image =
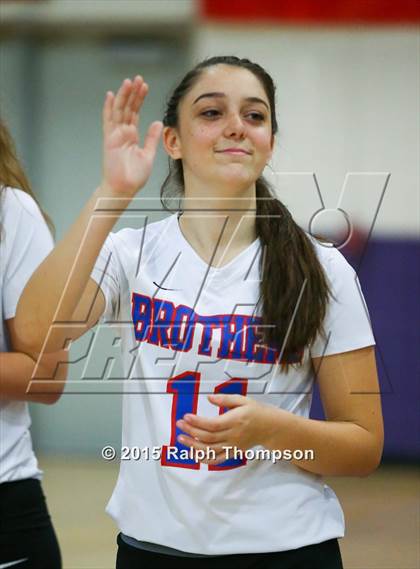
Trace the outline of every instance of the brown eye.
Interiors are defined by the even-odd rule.
[[[252,112],[247,115],[247,116],[251,117],[252,120],[259,122],[261,122],[265,120],[265,116],[263,114],[256,112]]]

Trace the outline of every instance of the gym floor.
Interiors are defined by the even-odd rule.
[[[383,465],[373,474],[366,478],[327,478],[326,482],[334,489],[344,509],[347,528],[345,538],[339,540],[345,569],[420,569],[419,537],[420,533],[420,516],[419,469],[411,467]],[[118,463],[68,457],[64,458],[41,457],[39,461],[44,473],[43,486],[62,550],[64,569],[111,569],[115,566],[116,540],[117,531],[113,520],[103,511],[114,486],[118,472]]]

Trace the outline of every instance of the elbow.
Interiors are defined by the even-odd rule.
[[[56,404],[63,394],[67,377],[68,371],[67,354],[65,355],[66,361],[62,362],[58,369],[55,379],[51,384],[51,391],[48,395],[48,401],[45,402],[49,405]]]
[[[41,369],[39,380],[33,381],[31,387],[34,398],[32,399],[47,405],[52,405],[58,402],[64,392],[68,371],[68,367],[67,354],[64,352],[54,353],[54,357],[53,361],[49,361],[45,367]],[[48,381],[42,381],[41,377]]]
[[[369,476],[375,472],[379,466],[381,461],[380,460],[372,463],[368,463],[364,465],[362,467],[357,475],[362,478],[365,478]]]
[[[45,386],[41,386],[41,384],[37,390],[38,386],[32,387],[32,394],[29,399],[35,403],[42,403],[45,405],[54,405],[60,398],[64,392],[64,381],[53,381],[48,386],[48,390],[45,390]]]
[[[373,451],[372,450],[364,460],[358,476],[362,477],[366,477],[371,475],[377,470],[381,463],[383,450],[383,443],[376,447]]]
[[[61,397],[63,393],[63,388],[59,391],[53,392],[46,395],[44,400],[42,401],[43,403],[48,405],[52,405],[58,402],[58,401]]]
[[[35,395],[34,395],[28,398],[30,402],[48,405],[52,405],[56,403],[59,399],[61,397],[61,393],[47,393],[49,394]]]
[[[355,475],[362,477],[366,477],[371,475],[377,470],[381,463],[384,446],[384,432],[383,423],[381,422],[376,429],[369,432],[368,437],[364,439],[364,443],[360,450],[361,450],[360,465],[359,472]]]

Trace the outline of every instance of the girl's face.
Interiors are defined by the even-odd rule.
[[[272,129],[269,101],[262,85],[254,74],[243,68],[219,64],[204,70],[197,82],[181,101],[179,107],[179,122],[178,129],[167,127],[164,133],[164,142],[169,155],[175,159],[181,158],[183,163],[184,177],[186,182],[196,180],[219,187],[246,188],[253,184],[262,172],[272,153],[274,140]]]

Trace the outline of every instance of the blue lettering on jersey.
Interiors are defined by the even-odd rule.
[[[135,337],[139,342],[145,342],[176,351],[189,351],[192,346],[194,334],[201,334],[198,354],[212,356],[212,342],[214,330],[220,330],[220,340],[217,354],[218,358],[260,363],[276,363],[279,358],[280,353],[279,349],[262,344],[262,336],[259,330],[262,323],[262,318],[243,314],[201,315],[197,313],[191,308],[181,304],[176,306],[171,302],[136,293],[132,293],[132,315]],[[286,359],[283,355],[282,363],[300,363],[303,355],[303,349],[291,355]]]

